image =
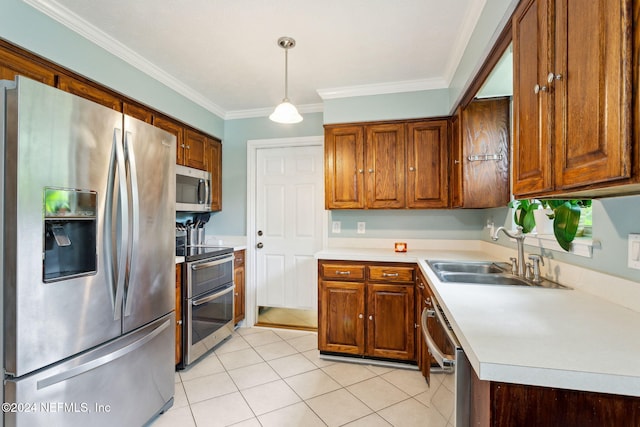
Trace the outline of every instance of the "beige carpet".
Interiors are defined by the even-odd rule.
[[[313,310],[307,310],[291,309],[272,307],[259,307],[259,312],[257,325],[297,329],[312,330],[317,330],[317,311]]]

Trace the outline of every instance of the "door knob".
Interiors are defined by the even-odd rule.
[[[263,248],[263,244],[262,242],[258,242],[256,246],[259,250],[260,249]]]
[[[258,236],[262,236],[263,235],[263,231],[262,230],[258,230],[257,233]]]

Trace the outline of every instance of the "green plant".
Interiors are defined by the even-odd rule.
[[[591,200],[573,200],[551,199],[549,200],[541,200],[540,202],[543,207],[552,209],[552,213],[548,215],[553,221],[554,236],[560,245],[565,251],[569,251],[571,244],[575,237],[578,230],[578,226],[581,214],[581,207],[591,206]]]
[[[522,200],[514,200],[510,202],[508,206],[515,209],[514,216],[514,222],[522,228],[523,233],[528,233],[532,231],[535,226],[535,218],[533,213],[541,204],[532,199],[524,199]]]

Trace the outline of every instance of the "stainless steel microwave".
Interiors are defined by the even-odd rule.
[[[209,212],[211,209],[211,175],[209,172],[176,164],[176,211],[201,212]]]

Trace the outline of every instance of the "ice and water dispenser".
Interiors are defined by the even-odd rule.
[[[51,188],[44,188],[44,235],[43,282],[52,282],[96,273],[97,265],[97,227],[96,208],[97,196],[95,191],[71,189]]]

